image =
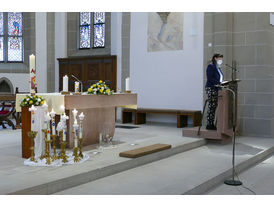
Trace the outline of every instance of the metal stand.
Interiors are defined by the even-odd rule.
[[[232,179],[228,180],[225,180],[224,183],[231,186],[238,186],[242,185],[242,182],[237,180],[235,180],[235,147],[236,131],[236,113],[237,115],[236,108],[236,96],[235,92],[231,89],[226,87],[222,87],[231,92],[232,92],[233,96],[233,142],[232,159],[232,167],[233,165],[232,172]]]
[[[207,99],[206,98],[203,108],[202,117],[201,118],[198,130],[197,135],[200,136],[200,132],[202,125],[202,123],[203,119],[206,106],[209,100]]]

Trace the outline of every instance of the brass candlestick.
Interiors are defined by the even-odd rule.
[[[73,150],[74,162],[79,162],[78,148],[79,147],[74,147]]]
[[[45,139],[46,147],[45,156],[46,160],[46,164],[50,165],[51,164],[50,149],[50,145],[52,141],[52,140]]]
[[[58,159],[56,152],[56,141],[55,141],[56,139],[56,135],[51,135],[52,140],[53,144],[53,152],[52,161],[54,161]]]
[[[81,139],[83,138],[79,139],[79,157],[83,159],[82,149],[82,145],[83,139]]]
[[[61,161],[64,163],[68,162],[68,158],[67,160],[68,156],[66,154],[66,143],[67,142],[63,141],[63,131],[60,131],[60,138],[61,150],[58,158],[63,160]]]
[[[63,163],[64,163],[68,162],[68,158],[67,160],[68,156],[66,154],[66,142],[62,142],[61,145],[61,158]]]
[[[28,131],[28,135],[31,139],[31,147],[30,148],[31,152],[31,156],[30,161],[37,162],[36,158],[35,160],[34,149],[34,140],[36,137],[38,132],[34,131],[30,131],[29,133]]]

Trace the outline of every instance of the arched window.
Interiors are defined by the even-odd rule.
[[[22,12],[7,12],[9,13],[0,12],[0,61],[3,62],[23,62],[24,57],[23,54],[24,45],[23,40],[23,16]]]
[[[91,43],[92,41],[93,48],[104,48],[105,46],[105,12],[91,12],[93,13],[87,12],[80,12],[80,21],[79,26],[80,24],[79,33],[79,48],[82,49],[90,49],[91,47]],[[93,39],[91,36],[92,33]],[[93,25],[92,27],[91,29],[91,25]],[[90,17],[94,16],[93,17],[93,18]]]

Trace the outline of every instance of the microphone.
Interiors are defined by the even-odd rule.
[[[72,77],[81,83],[81,92],[83,92],[83,85],[82,81],[79,80],[76,76],[72,75],[71,74]]]
[[[231,66],[227,64],[224,65],[228,67],[230,68],[231,68],[231,69],[236,71],[236,68],[234,68]]]

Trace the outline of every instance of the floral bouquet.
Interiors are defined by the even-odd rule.
[[[89,93],[87,94],[100,94],[109,95],[113,94],[113,91],[111,90],[110,89],[101,79],[100,81],[94,84],[89,88],[87,92]]]
[[[22,101],[20,105],[21,106],[29,106],[33,105],[36,106],[40,106],[44,104],[45,100],[45,99],[40,96],[34,95],[35,96],[31,96],[27,95]]]

